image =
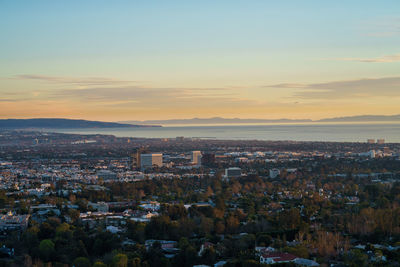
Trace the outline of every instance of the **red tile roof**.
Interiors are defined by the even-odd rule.
[[[263,253],[261,256],[264,258],[272,258],[275,262],[279,262],[292,261],[298,257],[296,256],[288,253],[276,252],[266,252],[268,253]]]

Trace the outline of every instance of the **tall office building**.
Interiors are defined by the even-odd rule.
[[[160,153],[151,153],[149,154],[141,154],[140,157],[140,166],[142,170],[148,168],[154,167],[154,166],[158,167],[162,167],[163,165],[163,155]]]
[[[146,149],[142,148],[138,148],[131,156],[131,162],[133,171],[134,170],[139,170],[141,167],[141,154],[146,153],[147,153]]]
[[[197,165],[201,165],[201,161],[202,155],[201,151],[192,151],[191,156],[191,160],[192,164]]]

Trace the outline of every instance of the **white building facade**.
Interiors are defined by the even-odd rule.
[[[140,159],[141,167],[140,165],[141,169],[143,169],[150,168],[155,166],[158,167],[162,167],[163,165],[163,155],[160,153],[152,153],[150,154],[141,154],[141,161]]]
[[[191,160],[192,164],[197,165],[201,165],[201,161],[202,155],[201,151],[192,151],[191,156]]]

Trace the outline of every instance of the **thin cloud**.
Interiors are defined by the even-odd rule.
[[[227,106],[241,104],[250,104],[251,100],[243,99],[237,96],[230,90],[226,88],[147,88],[131,86],[125,87],[103,87],[79,89],[67,89],[55,91],[50,97],[54,99],[74,99],[86,104],[93,104],[105,106],[125,107],[134,105],[142,107],[144,106],[149,107],[166,107],[170,106],[183,108],[187,107],[222,106]]]
[[[379,57],[371,58],[337,58],[333,60],[342,61],[353,61],[357,62],[376,63],[383,63],[400,62],[400,54],[396,54],[392,55],[387,55]]]
[[[14,99],[0,99],[0,102],[15,102],[18,100]]]
[[[68,97],[77,98],[86,101],[111,101],[130,100],[134,100],[148,98],[152,98],[154,99],[158,98],[171,97],[176,96],[183,93],[183,90],[169,89],[171,90],[153,89],[144,88],[129,86],[125,87],[100,87],[81,89],[69,89],[57,91],[52,94],[56,97]]]
[[[307,84],[293,83],[279,83],[281,84],[268,85],[263,87],[272,88],[283,88],[281,89],[288,88],[292,88],[290,89],[297,88],[306,88],[307,86]]]
[[[126,80],[122,80],[100,77],[68,77],[54,76],[38,75],[24,74],[22,75],[17,75],[13,77],[13,79],[26,80],[34,80],[47,82],[52,83],[60,84],[79,85],[92,85],[90,86],[97,85],[116,85],[132,83],[136,81]]]
[[[24,74],[15,76],[12,79],[29,80],[34,80],[53,84],[57,86],[43,93],[40,97],[43,99],[60,100],[59,99],[79,101],[83,103],[88,103],[106,106],[123,106],[135,104],[139,105],[181,106],[185,105],[189,106],[206,105],[227,105],[237,103],[247,103],[252,100],[243,99],[236,94],[238,87],[228,86],[229,87],[186,88],[164,87],[160,88],[140,86],[133,81],[127,80],[119,80],[100,77],[68,77]],[[38,92],[36,96],[40,96]]]
[[[301,91],[296,91],[292,97],[307,99],[322,99],[326,100],[335,99],[363,98],[372,97],[400,97],[400,77],[387,77],[385,78],[349,80],[345,81],[335,81],[323,83],[316,83],[304,84],[300,83],[292,84],[278,84],[265,86],[269,88],[280,88],[301,89]]]
[[[17,98],[19,99],[15,98],[2,98],[1,100],[0,98],[0,102],[19,102],[28,101],[32,99],[26,98]]]

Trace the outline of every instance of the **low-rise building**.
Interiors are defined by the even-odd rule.
[[[242,171],[241,168],[235,167],[232,167],[225,169],[225,177],[229,178],[232,177],[240,177],[242,175]]]
[[[26,229],[27,228],[30,215],[14,215],[10,210],[10,212],[0,217],[0,231],[8,231],[17,230],[22,231]]]
[[[265,252],[260,255],[260,263],[264,264],[268,264],[285,263],[294,262],[297,257],[297,256],[288,253],[276,252]]]
[[[275,178],[279,176],[280,174],[280,170],[278,169],[271,169],[270,168],[269,173],[270,178],[274,179]]]

